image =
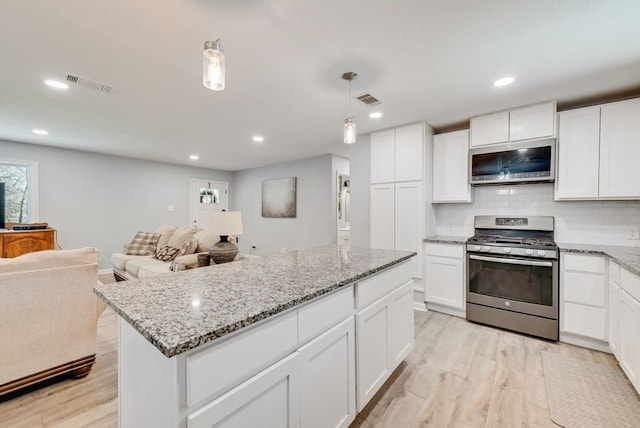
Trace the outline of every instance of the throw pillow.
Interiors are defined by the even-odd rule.
[[[169,225],[162,225],[155,230],[155,233],[160,233],[161,236],[157,244],[157,248],[158,250],[167,245],[172,235],[177,228],[177,227]]]
[[[170,262],[176,258],[180,249],[173,247],[167,245],[158,250],[153,254],[153,258],[165,262]]]
[[[187,226],[177,228],[171,237],[167,245],[176,248],[181,248],[187,242],[191,241],[195,234],[197,233],[198,229],[197,227],[191,227]],[[195,244],[191,250],[188,254],[192,253],[196,250],[197,242],[196,241]]]
[[[124,251],[126,255],[136,255],[145,256],[152,255],[156,249],[158,241],[161,235],[158,233],[142,232],[138,232],[131,242],[130,244],[124,244]]]
[[[170,271],[176,272],[180,270],[181,267],[178,261],[178,257],[188,254],[192,254],[190,253],[194,252],[189,250],[198,244],[193,238],[192,240],[185,243],[180,249],[175,257],[171,263],[170,267]]]

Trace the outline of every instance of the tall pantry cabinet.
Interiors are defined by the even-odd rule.
[[[412,259],[414,278],[422,279],[422,244],[424,236],[433,232],[434,219],[431,204],[431,183],[424,184],[425,177],[431,177],[432,129],[424,123],[414,124],[372,133],[370,141],[371,163],[370,188],[370,247],[375,248],[391,249],[417,252],[418,256]]]

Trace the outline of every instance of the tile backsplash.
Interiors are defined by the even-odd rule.
[[[451,235],[472,236],[474,228],[473,223],[475,215],[549,215],[555,217],[556,241],[570,243],[589,243],[609,245],[640,246],[640,239],[629,239],[632,232],[638,238],[640,223],[640,201],[567,201],[557,202],[553,200],[553,183],[500,186],[481,186],[472,188],[473,196],[473,204],[436,204],[435,208],[437,235]]]

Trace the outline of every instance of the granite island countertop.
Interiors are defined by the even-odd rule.
[[[561,252],[604,255],[610,257],[620,265],[636,275],[640,275],[640,247],[615,246],[591,244],[557,243],[558,246]]]
[[[415,252],[380,250],[333,245],[294,251],[284,254],[240,260],[235,262],[111,284],[99,285],[94,288],[95,293],[167,357],[175,356],[249,325],[292,308],[300,304],[371,275],[416,256]]]
[[[465,236],[443,235],[435,235],[423,239],[423,242],[439,243],[448,244],[465,244],[469,237]]]

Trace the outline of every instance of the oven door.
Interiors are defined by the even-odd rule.
[[[490,257],[482,255],[468,254],[468,273],[467,302],[507,310],[553,319],[558,319],[558,269],[556,260],[536,260],[507,257]]]

